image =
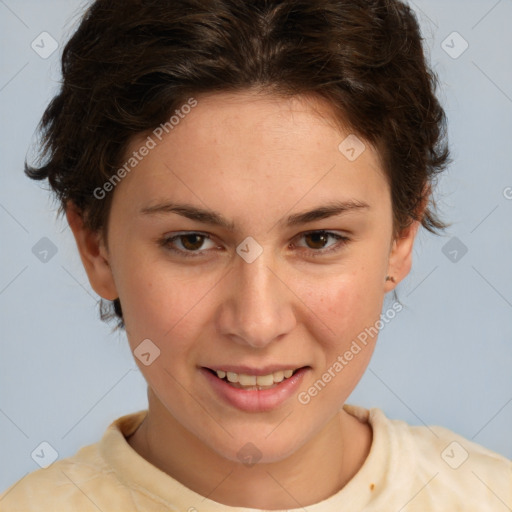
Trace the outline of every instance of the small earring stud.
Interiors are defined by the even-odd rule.
[[[396,282],[393,276],[391,276],[387,275],[385,280],[388,281],[392,281],[394,283]]]

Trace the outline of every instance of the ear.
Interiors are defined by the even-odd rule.
[[[420,202],[417,208],[415,217],[420,220],[413,220],[409,226],[401,231],[393,241],[389,257],[388,264],[387,275],[394,279],[385,282],[385,293],[394,289],[398,283],[404,279],[409,273],[412,266],[412,253],[415,239],[422,222],[432,191],[430,183],[426,183],[423,188]]]
[[[415,239],[420,225],[420,221],[413,221],[411,225],[402,231],[392,243],[392,247],[389,256],[387,274],[393,278],[393,281],[385,281],[385,292],[393,290],[399,282],[405,278],[410,271],[412,264],[412,253]]]
[[[82,214],[72,202],[68,201],[66,208],[66,214],[67,220],[74,235],[81,259],[87,274],[90,283],[93,289],[104,299],[111,300],[118,298],[118,294],[115,285],[111,268],[109,264],[109,256],[101,233],[94,232],[84,226]]]

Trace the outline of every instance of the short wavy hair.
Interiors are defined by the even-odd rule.
[[[101,200],[93,192],[112,177],[122,162],[127,146],[134,136],[156,128],[192,96],[218,92],[235,92],[255,88],[281,96],[312,95],[325,99],[340,123],[378,149],[391,190],[394,236],[416,219],[434,235],[448,226],[438,217],[432,193],[435,178],[450,162],[446,131],[446,116],[435,94],[439,79],[427,63],[418,21],[410,7],[398,0],[96,0],[90,5],[63,51],[61,88],[46,109],[39,125],[41,140],[37,165],[25,165],[25,173],[34,180],[47,179],[60,204],[59,214],[63,214],[69,200],[79,209],[87,227],[105,236],[113,191]],[[112,302],[100,300],[101,320],[117,319],[117,327],[124,328],[121,305],[118,298]]]

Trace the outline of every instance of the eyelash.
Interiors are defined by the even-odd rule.
[[[157,242],[168,250],[187,258],[201,257],[205,253],[199,250],[195,251],[186,251],[173,247],[172,243],[176,240],[186,236],[194,235],[198,235],[206,240],[212,240],[209,235],[199,232],[192,231],[190,232],[184,232],[171,236],[165,236]],[[318,249],[318,250],[303,248],[308,252],[310,256],[315,257],[322,256],[334,252],[340,251],[350,240],[349,238],[329,231],[321,230],[315,230],[302,233],[298,236],[302,237],[313,234],[318,234],[330,236],[339,242],[325,249]]]

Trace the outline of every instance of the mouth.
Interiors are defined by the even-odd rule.
[[[308,366],[281,365],[268,366],[261,368],[245,366],[228,366],[203,367],[199,368],[209,389],[220,401],[241,411],[252,413],[262,413],[276,409],[295,396],[306,375],[312,368]]]
[[[274,388],[291,378],[300,370],[307,367],[291,368],[283,369],[261,374],[261,371],[244,373],[232,371],[228,369],[213,369],[205,367],[209,372],[220,380],[225,382],[233,388],[251,391],[255,390],[260,391]]]

